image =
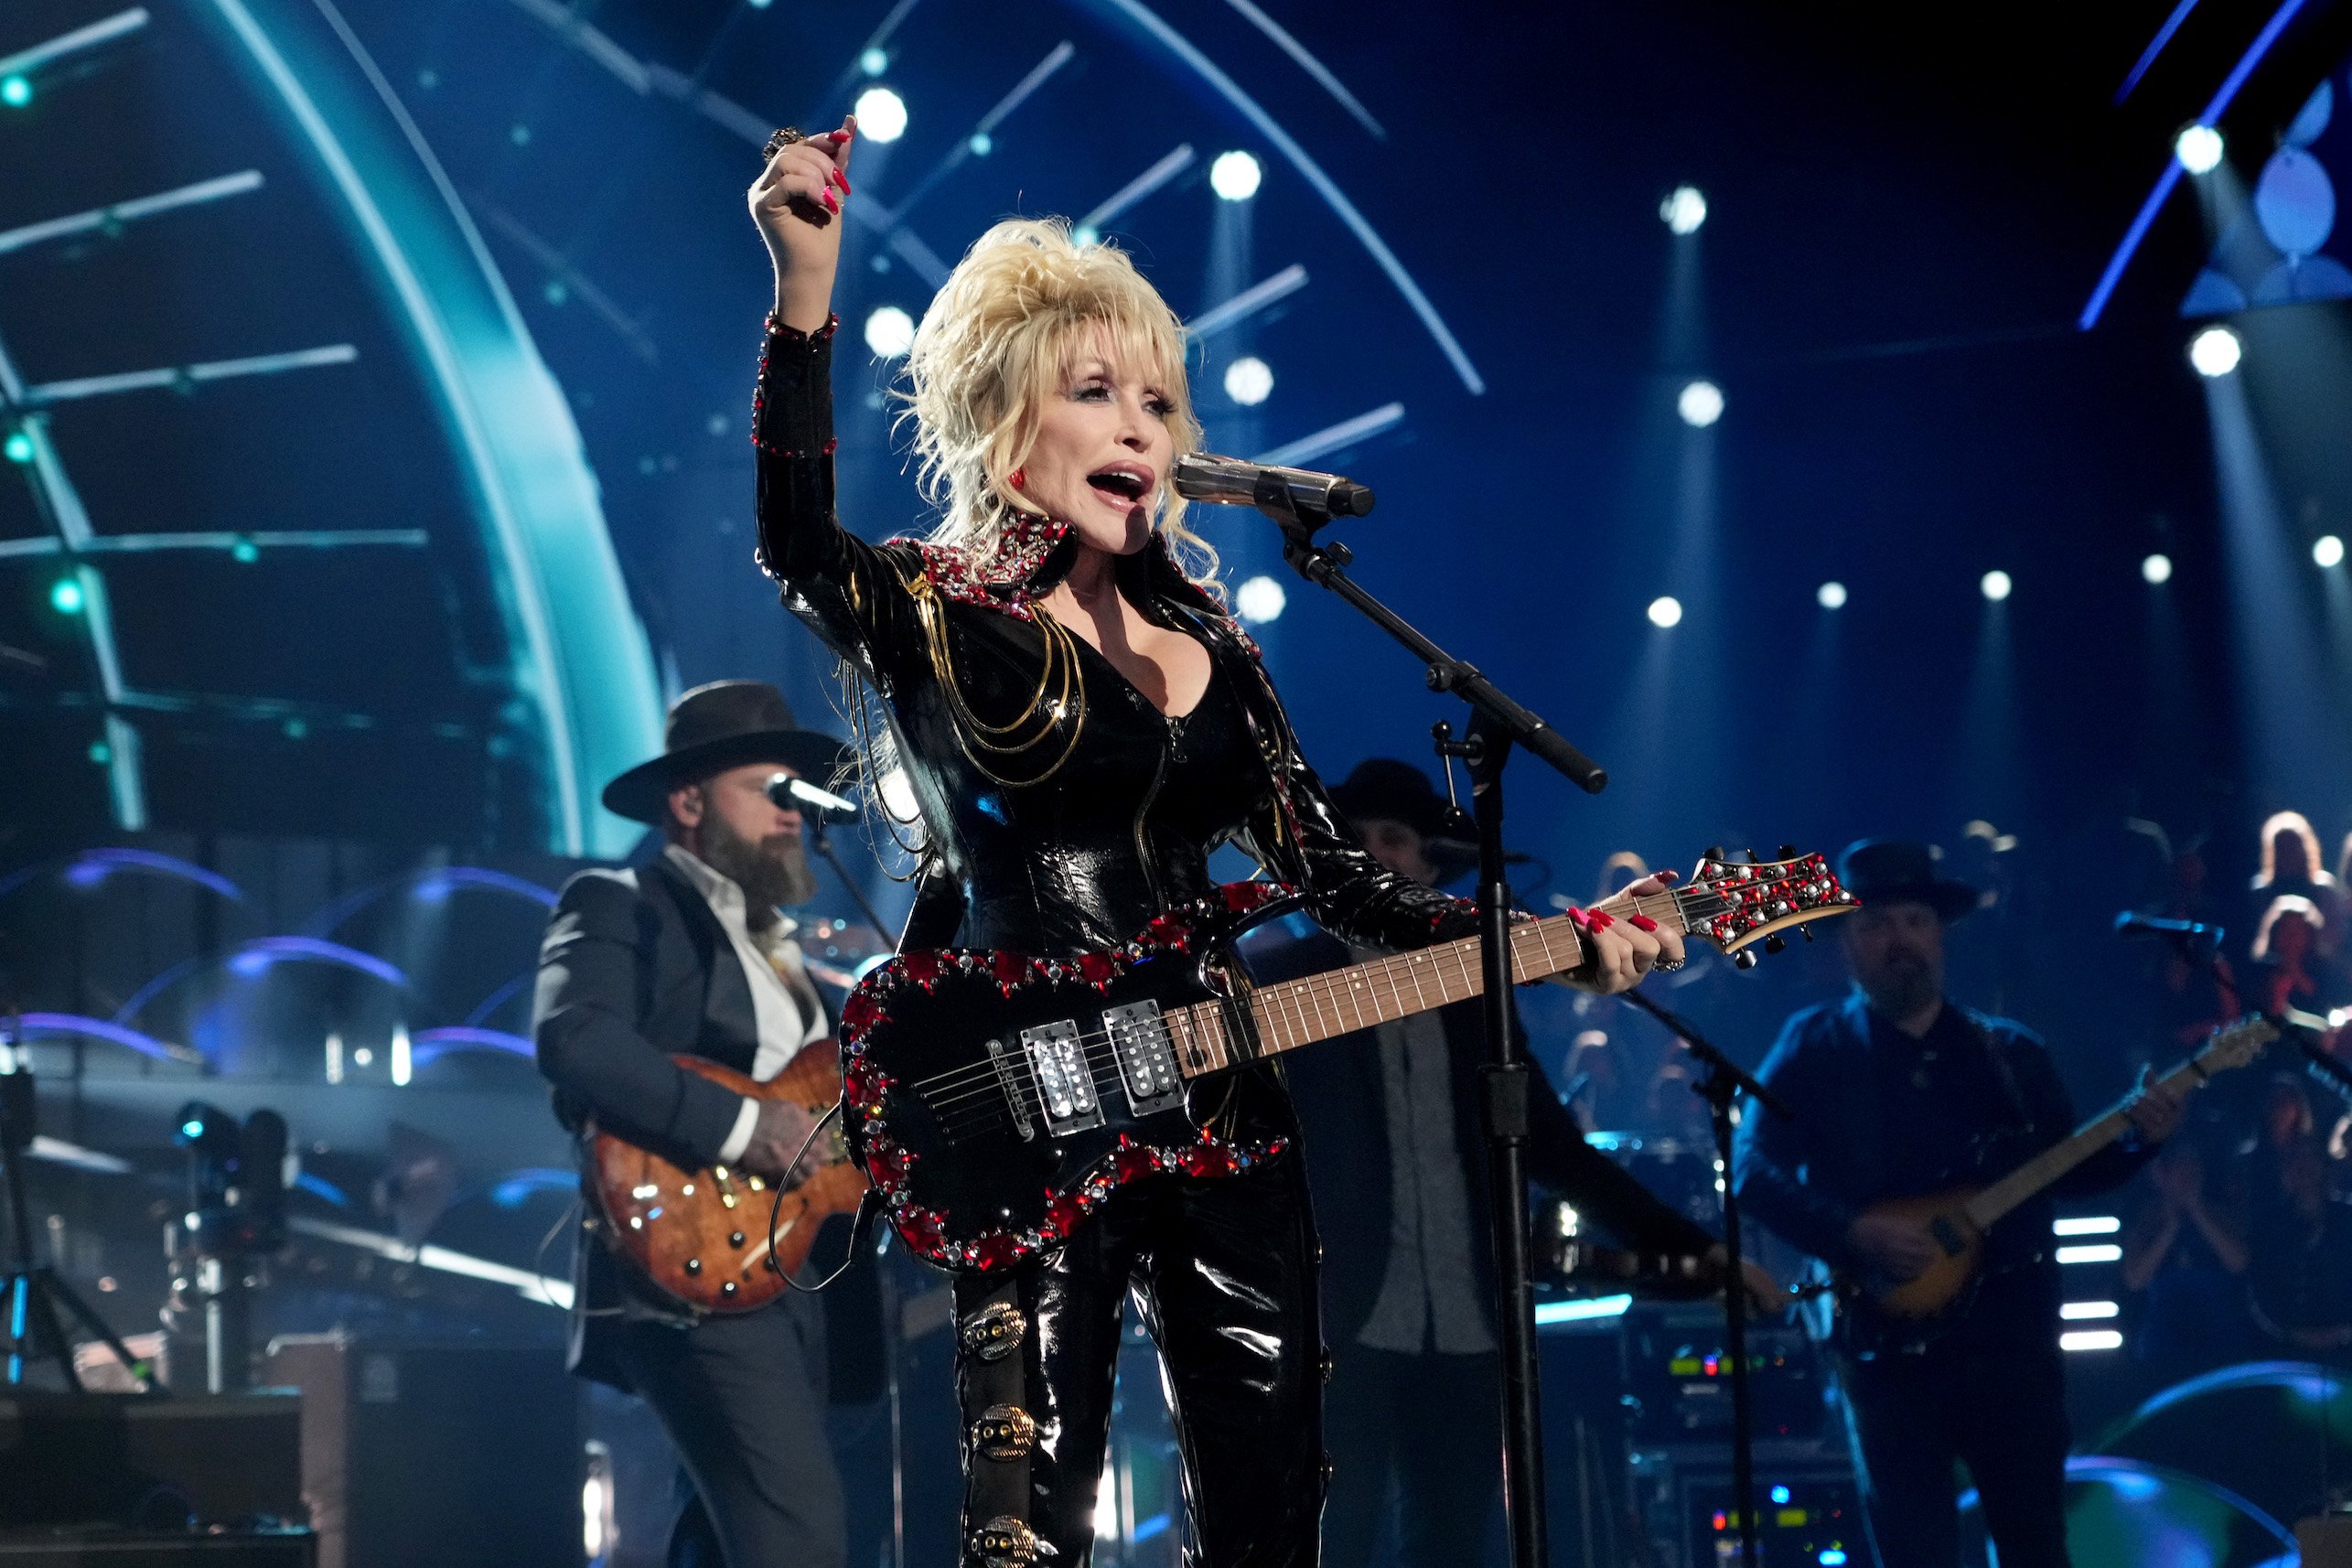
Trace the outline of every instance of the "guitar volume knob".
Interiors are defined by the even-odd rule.
[[[684,1272],[690,1276],[699,1276],[702,1271],[702,1261],[698,1258],[688,1258],[683,1264]]]
[[[730,1233],[729,1241],[731,1245],[739,1248],[746,1244],[746,1236],[744,1232],[737,1230]]]

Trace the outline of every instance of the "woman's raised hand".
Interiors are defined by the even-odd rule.
[[[841,127],[779,147],[747,193],[747,206],[768,247],[775,268],[775,313],[784,324],[807,332],[821,328],[829,317],[831,295],[839,256],[843,209],[851,193],[845,171],[855,132],[854,117],[845,117]]]

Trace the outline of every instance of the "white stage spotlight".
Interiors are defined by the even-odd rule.
[[[2314,542],[2312,553],[2314,564],[2323,568],[2331,568],[2340,565],[2346,557],[2344,541],[2336,534],[2324,535]]]
[[[1673,233],[1679,236],[1694,233],[1703,223],[1709,212],[1703,194],[1692,186],[1685,185],[1677,188],[1660,203],[1659,215]]]
[[[1682,618],[1683,610],[1679,600],[1670,596],[1661,596],[1651,602],[1647,610],[1648,619],[1655,626],[1661,628],[1670,628],[1679,624]]]
[[[910,349],[917,326],[907,311],[894,305],[876,307],[867,317],[864,328],[865,342],[876,358],[887,360],[904,356]]]
[[[866,90],[855,100],[854,110],[859,132],[875,142],[886,144],[898,140],[908,126],[908,110],[900,96],[886,87],[876,86]]]
[[[2190,125],[2180,132],[2175,145],[2176,159],[2184,169],[2193,175],[2202,175],[2209,172],[2220,164],[2225,150],[2222,134],[2213,126],[2198,124]]]
[[[1981,591],[1986,599],[1996,603],[2005,600],[2012,593],[2014,585],[2010,576],[2005,571],[1995,569],[1986,573],[1980,581]]]
[[[1223,385],[1227,393],[1235,403],[1246,406],[1254,406],[1263,403],[1270,394],[1273,384],[1273,376],[1270,368],[1262,360],[1253,356],[1246,356],[1232,361],[1224,373]]]
[[[1278,619],[1286,607],[1287,596],[1283,585],[1273,577],[1262,575],[1248,578],[1235,591],[1235,611],[1243,621],[1253,624],[1266,624]]]
[[[1678,397],[1677,408],[1681,417],[1689,425],[1699,428],[1710,426],[1719,420],[1724,409],[1724,398],[1720,389],[1711,381],[1698,380],[1686,384]]]
[[[1843,607],[1848,601],[1848,590],[1842,583],[1835,581],[1824,582],[1818,589],[1816,596],[1820,607],[1834,610]]]
[[[1214,193],[1224,200],[1237,202],[1247,200],[1256,194],[1262,183],[1262,170],[1257,158],[1247,151],[1233,150],[1220,155],[1210,164],[1209,179]]]
[[[2145,582],[2153,585],[2167,583],[2173,575],[2174,564],[2169,556],[2161,553],[2147,555],[2142,564],[2141,573]]]
[[[2242,343],[2238,335],[2228,327],[2216,325],[2199,331],[2190,342],[2188,353],[2192,365],[2203,377],[2217,378],[2228,375],[2238,368],[2242,357]]]

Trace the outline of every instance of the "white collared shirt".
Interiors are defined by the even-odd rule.
[[[808,1044],[826,1036],[828,1024],[806,977],[799,945],[788,937],[774,937],[771,948],[764,949],[749,930],[746,898],[738,885],[674,843],[664,849],[665,859],[694,886],[716,918],[744,970],[754,1006],[757,1043],[751,1076],[761,1082],[776,1077]],[[760,1102],[746,1097],[727,1139],[719,1151],[717,1164],[731,1164],[741,1157],[751,1138]],[[788,970],[800,982],[797,991],[779,970]]]

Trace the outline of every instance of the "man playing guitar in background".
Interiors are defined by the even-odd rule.
[[[1975,890],[1939,876],[1928,845],[1866,840],[1847,849],[1838,869],[1863,908],[1842,925],[1856,991],[1842,1003],[1812,1007],[1790,1018],[1758,1077],[1793,1110],[1788,1119],[1749,1107],[1739,1129],[1733,1170],[1741,1204],[1776,1233],[1869,1288],[1913,1280],[1945,1255],[1948,1240],[1921,1219],[1874,1210],[1881,1202],[1992,1180],[2071,1133],[2075,1116],[2046,1046],[2022,1026],[1951,1004],[1943,994],[1943,929],[1976,907]],[[1959,1561],[1955,1460],[1967,1462],[2003,1568],[2062,1568],[2066,1564],[2065,1461],[2069,1441],[2058,1337],[2059,1277],[2051,1249],[2053,1196],[2083,1197],[2119,1186],[2180,1122],[2180,1103],[2144,1087],[2124,1104],[2134,1146],[2109,1145],[1990,1228],[1975,1288],[1925,1329],[1886,1317],[1863,1300],[1841,1306],[1842,1381],[1853,1419],[1874,1547],[1883,1568],[1947,1568]]]
[[[807,903],[817,887],[801,846],[800,814],[771,802],[767,786],[780,772],[828,781],[843,748],[831,737],[798,729],[781,693],[761,682],[718,682],[685,693],[669,714],[665,754],[618,777],[603,792],[609,810],[663,830],[664,852],[639,871],[585,871],[565,886],[542,943],[533,1021],[541,1069],[555,1085],[558,1113],[575,1132],[589,1124],[660,1155],[689,1172],[722,1165],[779,1183],[794,1176],[813,1121],[791,1101],[748,1099],[676,1065],[673,1053],[706,1058],[766,1082],[805,1050],[832,1053],[831,1020],[779,918],[778,906]],[[576,1256],[573,1370],[643,1397],[677,1446],[695,1493],[671,1533],[669,1563],[839,1568],[845,1553],[843,1490],[824,1431],[824,1319],[816,1296],[790,1291],[757,1312],[703,1316],[660,1292],[618,1261],[601,1239],[586,1239]]]

